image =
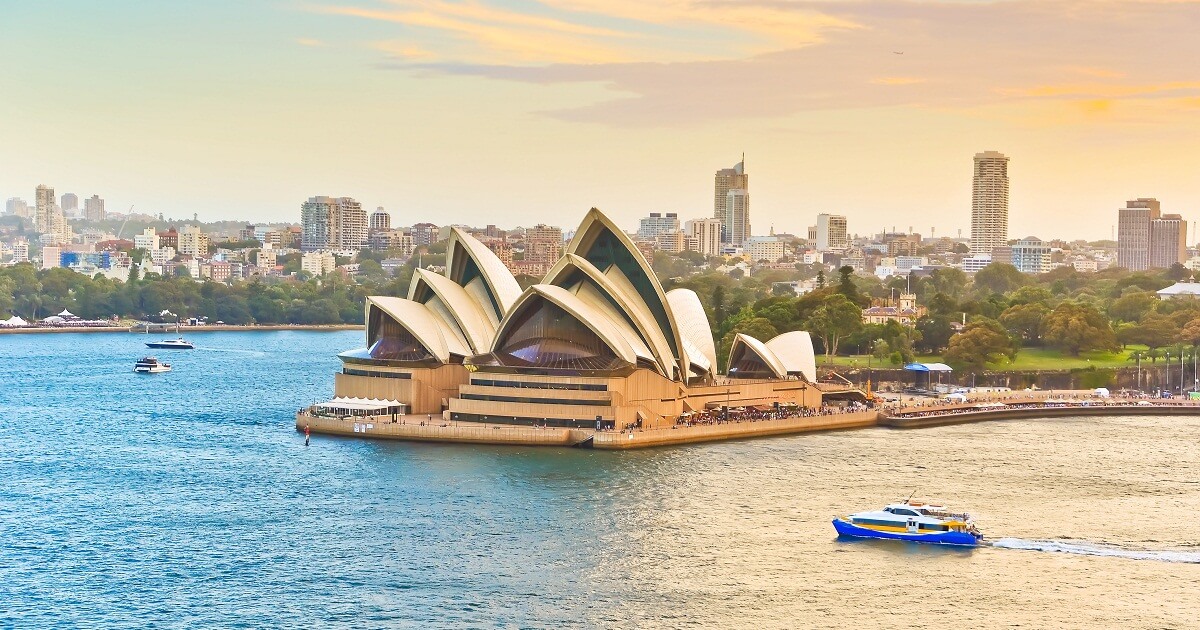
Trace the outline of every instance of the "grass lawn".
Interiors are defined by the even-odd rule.
[[[1031,371],[1036,370],[1063,370],[1092,367],[1103,368],[1114,368],[1136,366],[1136,362],[1128,359],[1130,353],[1139,350],[1145,350],[1145,346],[1130,346],[1124,350],[1112,353],[1108,352],[1086,352],[1077,357],[1072,357],[1054,349],[1044,348],[1021,348],[1014,361],[988,365],[988,369],[997,370]],[[877,368],[894,368],[901,367],[865,355],[833,357],[828,364],[833,366],[865,368],[869,366]],[[942,356],[936,355],[922,355],[917,357],[917,362],[943,362]],[[818,365],[826,365],[825,356],[817,356]],[[1152,365],[1148,360],[1143,360],[1143,366]],[[1163,364],[1161,358],[1156,365]]]

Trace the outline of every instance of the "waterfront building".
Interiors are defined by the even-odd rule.
[[[1048,273],[1051,269],[1051,248],[1048,244],[1033,236],[1030,236],[1020,240],[1010,248],[1010,263],[1022,273],[1033,274]],[[993,256],[993,262],[1003,262],[994,256]]]
[[[106,220],[107,217],[104,200],[97,195],[94,195],[84,201],[84,218],[88,221],[96,222]]]
[[[391,230],[391,216],[385,211],[383,207],[379,207],[370,215],[369,228],[370,232]]]
[[[302,206],[301,227],[302,232],[301,247],[302,251],[319,251],[323,250],[356,251],[366,247],[368,234],[368,218],[360,203],[349,197],[332,198],[325,196],[310,197]]]
[[[810,241],[815,241],[815,248],[821,252],[846,250],[849,246],[848,223],[846,216],[822,213],[817,215],[817,224],[814,229],[809,229]]]
[[[596,209],[589,211],[564,252],[540,282],[522,291],[510,271],[489,248],[461,229],[454,228],[447,243],[445,273],[416,269],[406,297],[372,296],[367,298],[365,346],[339,354],[343,367],[335,377],[335,397],[384,400],[389,407],[452,421],[568,427],[667,428],[686,414],[730,406],[821,405],[823,389],[817,384],[812,342],[807,332],[788,332],[765,342],[743,335],[733,344],[726,374],[720,374],[711,326],[695,293],[685,289],[664,291],[638,246],[606,216]]]
[[[637,234],[639,238],[647,240],[653,240],[660,234],[670,232],[679,232],[680,225],[677,213],[664,213],[654,213],[649,213],[648,217],[640,219],[639,227]]]
[[[738,189],[748,194],[748,175],[744,172],[744,159],[732,168],[722,169],[717,171],[714,178],[714,218],[721,220],[722,230],[721,239],[723,243],[731,242],[734,230],[733,226],[734,220],[729,207],[729,191]],[[749,224],[748,207],[743,207],[744,219],[747,225],[744,231],[744,235],[749,236],[748,222]],[[748,197],[742,198],[745,202]]]
[[[994,248],[1006,245],[1008,240],[1009,192],[1008,157],[996,151],[988,151],[974,155],[974,168],[971,221],[971,253],[978,255],[990,255]]]
[[[721,233],[722,225],[720,219],[698,219],[690,220],[685,223],[685,233],[688,239],[694,239],[694,243],[689,240],[689,249],[700,253],[707,257],[719,256],[721,249]]]

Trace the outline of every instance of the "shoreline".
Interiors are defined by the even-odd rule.
[[[355,438],[469,444],[572,447],[617,450],[665,447],[706,442],[717,442],[818,432],[876,428],[907,430],[982,422],[1025,419],[1052,419],[1077,416],[1124,415],[1200,415],[1200,404],[1175,402],[1141,405],[1124,403],[990,409],[945,409],[932,412],[918,408],[905,410],[903,415],[889,415],[883,411],[869,411],[683,427],[645,431],[621,432],[563,428],[533,428],[528,426],[450,421],[442,418],[432,422],[423,422],[420,417],[363,416],[342,418],[314,416],[301,411],[295,417],[295,430],[302,433],[307,426],[312,433]]]
[[[288,324],[271,324],[267,325],[201,325],[180,327],[180,334],[187,332],[234,332],[257,331],[321,331],[328,332],[363,329],[363,325],[357,324],[313,325]],[[0,328],[0,335],[9,334],[44,334],[67,333],[122,333],[147,334],[143,331],[135,331],[129,326],[105,326],[103,327],[66,327],[18,328]],[[153,332],[149,334],[166,334],[175,332],[174,327],[164,331]]]

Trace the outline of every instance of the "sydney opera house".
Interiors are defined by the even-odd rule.
[[[672,425],[679,417],[723,407],[820,406],[823,393],[817,383],[813,347],[807,332],[789,332],[765,341],[740,334],[730,348],[727,373],[720,374],[710,323],[696,293],[683,289],[665,291],[631,238],[595,208],[585,217],[563,255],[541,282],[522,291],[511,273],[486,246],[468,234],[454,228],[448,242],[444,274],[417,269],[406,297],[369,297],[366,306],[366,346],[339,354],[343,367],[335,377],[336,399],[369,399],[399,402],[404,414],[435,415],[452,421],[551,427],[659,428]]]

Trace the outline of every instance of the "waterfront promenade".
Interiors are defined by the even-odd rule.
[[[306,427],[313,433],[351,437],[435,442],[596,448],[607,450],[623,450],[818,432],[878,427],[913,429],[991,421],[1079,416],[1118,415],[1130,416],[1200,415],[1200,402],[1180,399],[1140,400],[1087,397],[1090,392],[1006,392],[963,403],[948,404],[942,401],[924,400],[906,405],[895,404],[876,409],[839,410],[832,409],[780,418],[769,412],[698,423],[680,420],[673,427],[650,430],[597,431],[589,428],[535,427],[487,423],[457,422],[437,416],[332,416],[305,409],[296,414],[296,430],[303,431]]]
[[[361,330],[363,325],[355,324],[342,324],[320,325],[294,324],[236,325],[213,325],[182,326],[179,330],[180,334],[188,332],[241,332],[290,330],[295,331],[328,331]],[[129,326],[69,326],[57,327],[44,326],[36,327],[0,328],[0,335],[9,334],[77,333],[125,333],[148,334],[140,330],[134,330]],[[174,325],[165,330],[149,334],[174,334],[176,330]]]

